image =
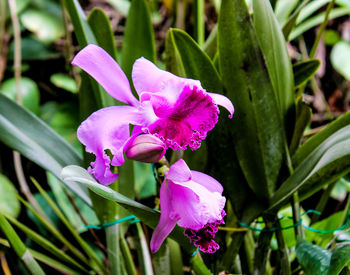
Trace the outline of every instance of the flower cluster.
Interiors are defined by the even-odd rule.
[[[94,154],[97,158],[91,164],[88,170],[101,184],[107,185],[113,182],[118,178],[118,174],[111,172],[111,166],[121,166],[124,162],[124,154],[129,158],[140,161],[149,162],[157,162],[165,153],[166,149],[197,150],[200,146],[202,141],[218,121],[219,105],[227,109],[232,117],[234,108],[230,100],[223,95],[206,92],[198,80],[182,78],[160,69],[143,57],[135,61],[132,72],[132,80],[139,99],[135,99],[126,76],[114,59],[98,46],[90,44],[79,52],[73,60],[71,64],[78,66],[93,77],[111,96],[127,105],[107,107],[93,113],[80,125],[77,132],[78,138],[86,147],[86,151]],[[160,193],[161,207],[161,217],[159,223],[154,232],[151,242],[151,248],[153,252],[157,251],[164,240],[177,224],[185,228],[185,233],[202,251],[212,253],[217,250],[218,246],[213,240],[219,224],[223,223],[225,199],[222,195],[222,186],[214,179],[204,174],[194,171],[190,171],[184,160],[180,160],[171,166],[161,187]],[[131,135],[129,128],[130,124],[134,126]],[[112,154],[112,158],[106,153],[107,149]]]

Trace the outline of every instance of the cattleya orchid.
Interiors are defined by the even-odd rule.
[[[188,147],[194,150],[200,147],[201,142],[218,121],[218,105],[225,107],[230,113],[231,118],[234,111],[231,101],[223,95],[205,92],[199,81],[178,77],[170,73],[157,68],[153,63],[142,57],[136,60],[133,66],[132,75],[133,83],[140,100],[135,98],[131,90],[127,77],[112,57],[100,47],[90,44],[83,49],[74,57],[72,64],[80,67],[94,78],[114,98],[129,105],[107,107],[92,113],[79,127],[77,133],[78,138],[86,147],[86,151],[94,154],[96,158],[89,168],[89,172],[103,185],[107,185],[117,180],[118,174],[111,172],[110,166],[121,166],[124,162],[124,154],[136,136],[144,133],[153,135],[163,142],[165,149],[170,148],[174,150],[179,149],[184,150]],[[135,125],[130,136],[129,124]],[[113,156],[111,160],[105,150],[109,150]]]
[[[177,224],[185,229],[184,234],[202,251],[208,253],[214,253],[220,246],[213,240],[220,224],[223,224],[223,217],[226,215],[223,209],[226,201],[225,197],[222,196],[223,188],[220,183],[211,177],[200,172],[190,170],[184,160],[180,159],[174,164],[170,168],[160,188],[160,204],[161,212],[159,222],[152,236],[150,247],[152,252],[156,252],[160,247],[163,242]]]

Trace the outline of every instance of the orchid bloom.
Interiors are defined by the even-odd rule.
[[[220,246],[213,240],[220,224],[223,224],[223,217],[226,215],[223,209],[226,201],[225,197],[222,196],[223,188],[220,183],[211,177],[200,172],[190,170],[184,160],[180,159],[174,164],[170,168],[160,188],[160,203],[161,213],[159,222],[152,236],[151,243],[151,251],[156,252],[160,247],[163,242],[177,224],[185,229],[185,235],[202,251],[208,253],[214,253]]]
[[[234,108],[230,100],[224,96],[219,94],[207,93],[202,87],[200,81],[182,78],[157,68],[153,63],[142,57],[136,60],[133,66],[132,75],[133,83],[140,100],[135,98],[131,90],[127,77],[112,57],[100,47],[90,44],[83,49],[74,57],[72,64],[78,66],[93,77],[112,97],[129,105],[107,107],[92,113],[79,127],[77,133],[78,138],[86,147],[86,151],[94,154],[96,158],[89,168],[89,172],[102,184],[106,185],[115,181],[119,175],[111,172],[110,166],[121,166],[124,162],[124,153],[132,140],[138,135],[144,133],[151,134],[163,141],[165,148],[185,150],[188,146],[193,150],[199,148],[202,141],[217,122],[219,111],[217,105],[221,105],[227,109],[232,117]],[[135,126],[130,136],[129,123]],[[107,148],[113,156],[112,160],[106,153]]]

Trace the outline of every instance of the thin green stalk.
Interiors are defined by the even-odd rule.
[[[126,270],[128,275],[137,275],[137,272],[133,259],[129,248],[127,242],[123,236],[121,236],[120,240],[120,244],[121,252],[124,258],[125,266]]]
[[[142,227],[140,223],[136,223],[137,231],[139,239],[140,249],[141,255],[141,260],[144,270],[144,274],[150,275],[154,274],[152,266],[152,263],[150,254],[148,246],[145,235],[143,231]]]
[[[289,275],[291,274],[291,270],[289,261],[288,256],[288,252],[285,243],[284,238],[281,230],[280,229],[275,232],[278,245],[278,253],[280,260],[280,274],[285,275]],[[278,228],[282,228],[281,227],[280,223],[277,216],[276,218],[276,223],[275,223]]]
[[[62,260],[73,265],[77,268],[81,270],[86,273],[88,273],[88,270],[86,269],[64,252],[62,251],[53,244],[46,239],[17,220],[9,216],[6,216],[7,219],[19,229],[23,232],[33,241],[46,250],[55,255]],[[87,266],[90,262],[86,262]]]
[[[120,228],[119,224],[115,224],[117,225],[110,226],[105,228],[106,236],[107,250],[109,263],[110,273],[112,275],[120,275],[121,273],[120,260],[121,257],[119,243],[119,235]]]
[[[304,238],[304,233],[302,225],[300,222],[301,218],[301,212],[300,208],[298,192],[296,191],[293,195],[292,202],[292,206],[293,220],[294,224],[298,224],[299,225],[294,228],[295,232],[295,236],[297,240],[298,237]]]
[[[327,188],[324,191],[315,209],[316,211],[323,212],[328,201],[330,196],[331,192],[333,189],[336,183],[336,182],[329,184]],[[313,214],[310,225],[311,224],[313,224],[317,222],[320,216],[321,215]]]
[[[335,1],[336,0],[333,0],[328,4],[327,9],[325,15],[324,21],[322,23],[316,37],[312,48],[309,56],[310,58],[314,58],[317,48],[323,34],[327,24],[329,15],[334,5]]]
[[[4,216],[0,214],[0,227],[3,232],[6,236],[15,252],[19,258],[23,261],[25,265],[32,275],[45,275],[45,273],[29,251],[19,237],[8,221],[6,220]]]
[[[83,254],[73,245],[54,227],[50,224],[45,221],[36,210],[27,203],[22,197],[18,196],[17,195],[18,198],[28,210],[32,212],[32,213],[40,222],[47,229],[60,241],[78,258],[83,262],[87,264],[89,264],[89,262]]]
[[[194,28],[195,38],[197,42],[200,46],[203,46],[204,45],[205,35],[205,28],[204,13],[205,15],[204,8],[204,0],[194,0]]]
[[[72,234],[77,241],[92,261],[94,261],[100,270],[105,273],[108,273],[106,268],[104,264],[102,262],[97,256],[92,249],[82,238],[75,230],[67,219],[56,205],[54,202],[43,189],[35,179],[31,178],[34,184],[40,193],[44,198],[58,217]]]

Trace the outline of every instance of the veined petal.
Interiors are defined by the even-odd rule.
[[[117,179],[118,175],[111,172],[110,165],[119,166],[124,162],[123,150],[124,152],[124,146],[130,137],[129,124],[138,124],[139,114],[138,110],[136,108],[129,106],[114,106],[110,107],[104,108],[95,112],[86,119],[78,128],[77,135],[80,142],[86,146],[86,151],[94,154],[96,157],[95,161],[91,163],[89,171],[101,184],[106,185],[112,183]],[[108,148],[113,155],[112,161],[105,151]]]
[[[232,118],[234,111],[234,107],[232,103],[227,97],[220,94],[212,93],[208,93],[212,98],[215,104],[222,106],[227,109],[230,113],[229,118]]]
[[[185,85],[189,85],[194,86],[201,87],[200,82],[197,80],[182,78],[175,75],[166,71],[160,69],[154,64],[148,60],[142,57],[135,61],[132,72],[132,77],[134,86],[139,96],[144,92],[155,93],[159,93],[163,92],[167,96],[172,97],[180,93]]]
[[[191,171],[184,160],[183,159],[179,159],[178,161],[171,166],[171,168],[166,176],[166,179],[177,182],[186,182],[192,179]]]
[[[201,185],[207,189],[211,192],[217,192],[221,194],[222,194],[223,190],[223,188],[221,184],[218,181],[211,177],[203,173],[196,171],[191,170],[192,178],[193,181]]]
[[[166,182],[164,182],[161,186],[160,191],[161,209],[161,213],[159,222],[153,233],[150,244],[151,249],[152,253],[156,252],[169,234],[170,234],[174,227],[175,227],[177,220],[170,217],[171,207],[170,202],[171,204],[171,195]]]
[[[120,67],[117,63],[105,50],[98,46],[93,44],[90,44],[84,48],[76,55],[72,61],[72,64],[78,66],[94,78],[111,96],[120,101],[129,104],[133,106],[138,106],[138,100],[133,96],[128,80],[126,76]]]
[[[213,222],[222,219],[221,213],[227,200],[217,192],[211,192],[200,184],[193,181],[181,182],[175,182],[169,181],[169,189],[172,195],[172,207],[173,211],[171,216],[177,217],[179,226],[196,230],[203,228],[205,224]]]

